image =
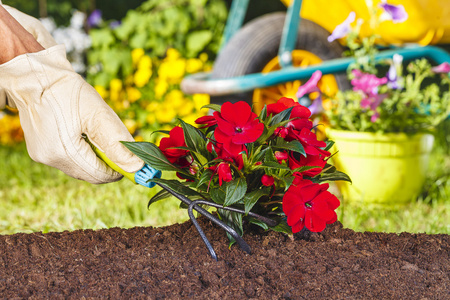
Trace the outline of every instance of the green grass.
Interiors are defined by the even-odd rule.
[[[23,144],[15,148],[0,147],[0,207],[0,234],[8,234],[17,232],[58,231],[93,228],[94,229],[116,227],[127,228],[137,226],[159,226],[168,225],[188,219],[186,211],[178,209],[179,201],[172,199],[155,203],[147,211],[147,202],[157,189],[148,189],[125,180],[119,182],[101,185],[95,185],[74,179],[53,168],[33,162],[29,157]]]
[[[156,190],[135,185],[127,180],[103,185],[94,185],[73,179],[55,169],[34,162],[29,158],[24,145],[13,148],[0,146],[0,229],[0,234],[41,231],[45,232],[84,229],[95,229],[115,227],[129,228],[136,226],[162,226],[184,221],[188,219],[186,210],[178,209],[179,201],[174,199],[157,202],[147,211],[147,202]],[[425,187],[426,192],[418,200],[399,210],[385,209],[370,209],[363,207],[351,207],[343,203],[337,211],[340,220],[345,227],[360,231],[402,232],[450,233],[450,178],[449,174],[450,160],[447,140],[435,150],[430,168],[429,177]]]

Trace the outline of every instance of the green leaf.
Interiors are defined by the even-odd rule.
[[[325,173],[321,174],[319,178],[319,182],[330,181],[346,181],[351,183],[352,182],[349,176],[346,174],[340,171],[336,171],[333,173]]]
[[[286,142],[285,140],[281,139],[277,139],[277,144],[272,147],[282,149],[293,151],[302,154],[300,155],[306,156],[306,153],[303,146],[299,141],[295,140],[294,140],[290,142]]]
[[[226,191],[225,193],[225,188],[223,185],[222,187],[214,188],[213,187],[210,191],[210,194],[211,198],[215,203],[223,205],[225,201]]]
[[[262,146],[261,146],[256,149],[254,154],[253,155],[253,163],[260,161],[262,161],[263,157],[265,157],[265,152],[269,150],[271,151],[272,149],[269,147],[265,147],[267,148],[262,149]]]
[[[218,208],[217,210],[222,219],[225,223],[231,227],[241,236],[243,235],[243,218],[242,214],[225,210]],[[235,241],[233,237],[229,234],[227,232],[227,237],[228,237],[230,241],[229,246],[231,246]]]
[[[312,169],[319,168],[321,167],[319,166],[301,166],[303,167],[299,167],[293,170],[293,172],[301,172],[299,173],[304,172]]]
[[[202,106],[202,110],[204,108],[206,108],[219,112],[221,112],[221,106],[217,104],[210,104]]]
[[[183,127],[184,137],[187,147],[193,151],[201,155],[199,155],[194,158],[203,165],[208,161],[204,156],[208,156],[208,152],[206,149],[206,139],[202,133],[196,128],[191,125],[184,122],[183,120],[179,119],[182,129]]]
[[[205,48],[208,43],[212,40],[213,35],[211,31],[207,30],[202,30],[198,31],[195,31],[188,34],[186,42],[186,46],[189,53],[194,56],[196,55]]]
[[[268,196],[270,192],[270,188],[268,187],[264,187],[264,188],[256,190],[246,194],[245,195],[243,199],[244,203],[245,214],[249,214],[247,213],[250,212],[253,207],[262,196]]]
[[[290,168],[286,166],[282,165],[277,162],[266,162],[268,163],[263,163],[261,166],[265,168],[275,169],[286,170],[290,170]]]
[[[326,145],[327,144],[325,148],[323,149],[327,151],[332,148],[332,147],[335,143],[335,142],[331,140],[327,140],[329,141],[326,141]]]
[[[167,160],[167,159],[161,151],[157,146],[151,143],[147,142],[122,142],[127,148],[146,163],[152,167],[159,170],[170,171],[182,171]]]
[[[198,192],[186,186],[181,182],[177,180],[169,180],[158,178],[154,178],[150,180],[150,181],[158,183],[164,186],[169,188],[174,191],[182,195],[187,196],[198,196],[204,199],[203,195],[202,195]]]
[[[286,188],[285,186],[285,191],[291,186],[295,178],[295,177],[291,175],[292,176],[286,176],[281,178],[281,179],[285,184]]]
[[[205,183],[207,183],[211,180],[211,176],[212,178],[214,172],[212,170],[208,169],[204,171],[200,177],[197,183],[197,188],[198,188]]]
[[[271,126],[273,126],[281,122],[289,120],[289,118],[291,114],[293,107],[291,107],[279,113],[273,117],[270,123]]]
[[[259,119],[262,123],[263,122],[267,119],[267,105],[264,105],[264,106],[259,115]]]
[[[243,178],[239,177],[239,178],[233,180],[229,182],[226,182],[226,193],[225,199],[224,206],[229,206],[241,200],[244,196],[246,192],[247,188],[247,184],[245,178]]]
[[[163,189],[154,195],[149,201],[147,206],[147,210],[150,206],[150,205],[156,202],[170,197],[171,196],[173,196],[170,193]]]
[[[249,223],[254,224],[258,226],[259,226],[265,230],[268,230],[269,228],[269,226],[265,223],[255,218],[249,218]]]
[[[277,162],[277,160],[273,151],[272,150],[271,148],[270,151],[266,151],[265,154],[265,161],[266,163],[273,162]]]
[[[292,230],[290,226],[285,222],[287,221],[282,221],[278,223],[279,224],[273,227],[270,227],[270,229],[275,230],[273,231],[284,233],[290,235],[292,235]]]

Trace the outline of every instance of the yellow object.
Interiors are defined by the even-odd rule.
[[[284,97],[291,98],[298,102],[296,95],[299,87],[303,84],[299,79],[292,82],[288,82],[275,86],[259,89],[255,89],[253,95],[254,112],[260,112],[265,105],[276,102],[279,98]],[[312,53],[304,50],[297,50],[292,50],[292,62],[293,66],[298,67],[320,64],[322,61],[319,57]],[[334,76],[332,75],[324,75],[318,84],[319,89],[326,95],[334,95],[338,90],[338,86]],[[268,73],[281,69],[279,62],[278,57],[275,57],[263,68],[262,73]]]
[[[100,159],[101,159],[110,167],[117,172],[123,175],[123,176],[131,181],[136,184],[135,177],[135,173],[130,173],[125,171],[114,163],[114,162],[107,157],[105,153],[101,151],[90,142],[88,138],[84,135],[83,137],[87,143],[91,146],[92,149]]]
[[[390,21],[382,22],[377,28],[375,33],[380,35],[384,43],[391,44],[417,43],[422,45],[450,43],[450,0],[389,0],[388,3],[397,5],[402,4],[408,14],[408,18],[405,22],[396,24]],[[344,21],[351,11],[355,11],[357,19],[369,20],[369,10],[365,0],[349,0],[341,1],[319,0],[303,0],[302,5],[301,16],[318,24],[331,33],[337,25]],[[366,21],[361,30],[362,35],[366,36],[372,33]],[[286,5],[290,4],[292,0],[280,0]],[[378,0],[373,0],[373,5],[377,5],[382,2]]]
[[[339,186],[345,201],[367,205],[374,205],[395,206],[405,204],[410,201],[420,193],[424,182],[434,138],[431,134],[418,134],[411,136],[401,133],[380,134],[372,133],[329,130],[328,135],[335,143],[332,153],[339,151],[332,159],[337,169],[344,172],[350,176],[353,184],[340,182]]]

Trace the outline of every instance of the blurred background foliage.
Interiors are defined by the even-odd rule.
[[[211,68],[220,44],[231,0],[41,0],[37,1],[21,0],[2,0],[7,4],[36,17],[52,21],[56,27],[52,34],[68,29],[66,36],[73,36],[74,16],[84,12],[84,24],[81,29],[90,39],[89,45],[84,49],[82,74],[117,113],[137,140],[156,141],[159,137],[150,133],[156,130],[170,130],[179,118],[191,123],[202,114],[200,107],[210,102],[208,95],[186,95],[181,92],[179,85],[183,77],[196,72],[207,71]],[[66,229],[147,226],[157,226],[166,225],[186,219],[185,211],[176,209],[179,204],[176,200],[162,204],[160,208],[150,212],[146,211],[146,202],[154,190],[149,191],[133,187],[126,181],[104,186],[96,186],[73,179],[50,167],[32,162],[26,152],[19,120],[16,114],[10,111],[0,111],[0,156],[10,158],[0,161],[0,203],[4,209],[0,216],[0,233],[10,233],[22,231],[61,231]],[[450,119],[439,127],[436,145],[427,180],[422,195],[400,212],[380,210],[370,211],[363,207],[351,208],[343,204],[340,208],[339,219],[345,226],[359,231],[372,230],[395,232],[407,231],[411,232],[450,233],[449,217],[450,179]],[[269,12],[287,10],[279,0],[251,0],[245,22]]]

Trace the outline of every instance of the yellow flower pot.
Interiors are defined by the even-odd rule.
[[[429,160],[430,153],[433,147],[434,137],[430,134],[418,134],[411,136],[401,133],[380,134],[372,133],[330,130],[327,136],[335,142],[333,152],[338,151],[333,157],[333,161],[337,169],[348,174],[352,180],[352,184],[348,183],[339,183],[339,187],[345,200],[351,203],[359,203],[388,206],[396,206],[405,204],[411,200],[420,193],[424,182]]]

